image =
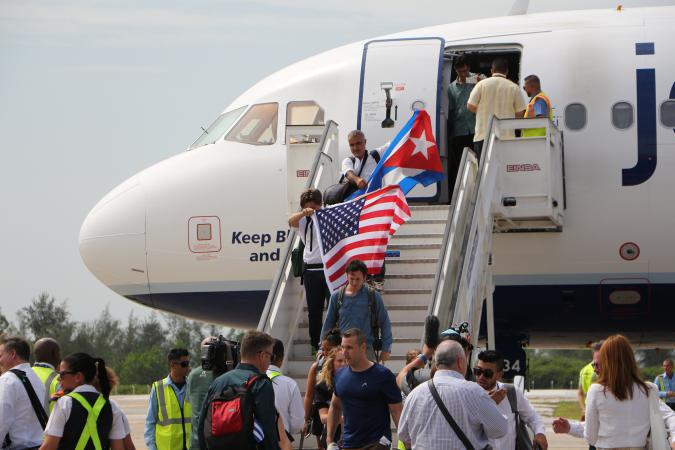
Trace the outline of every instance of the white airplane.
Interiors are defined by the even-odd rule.
[[[287,215],[294,207],[298,189],[307,180],[309,166],[294,163],[290,150],[305,146],[313,151],[328,119],[339,123],[342,157],[349,155],[345,136],[355,127],[365,131],[370,149],[389,141],[409,118],[413,107],[423,107],[430,113],[442,155],[447,154],[447,86],[453,77],[452,60],[462,53],[470,60],[473,70],[488,74],[491,61],[499,56],[509,59],[511,79],[519,83],[528,74],[537,74],[554,107],[559,128],[564,131],[566,204],[564,233],[510,233],[494,235],[495,323],[530,337],[542,335],[554,346],[575,334],[577,343],[586,342],[592,335],[621,331],[637,333],[643,345],[672,345],[675,286],[675,211],[669,193],[675,186],[675,33],[675,7],[594,10],[511,16],[422,28],[340,47],[299,62],[268,76],[233,101],[188,150],[142,171],[117,186],[93,208],[80,229],[80,251],[85,264],[100,281],[124,297],[158,309],[238,327],[248,327],[257,324],[288,236]],[[447,189],[435,186],[417,191],[417,201],[447,203]],[[395,122],[392,128],[381,127],[386,117]]]

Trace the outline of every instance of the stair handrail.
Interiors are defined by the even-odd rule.
[[[300,286],[300,282],[294,283],[291,262],[292,251],[296,246],[300,239],[299,235],[291,228],[285,249],[280,258],[281,263],[276,273],[265,304],[257,329],[265,332],[282,341],[288,349],[301,316],[304,305],[304,291]],[[336,160],[338,155],[330,156],[325,150],[327,146],[332,144],[332,140],[337,138],[337,123],[329,119],[325,126],[305,188],[319,188],[322,176],[325,172],[326,166],[332,169],[332,165]],[[293,305],[281,305],[285,291],[292,286],[297,293]],[[286,355],[292,353],[287,350]]]
[[[476,185],[476,177],[478,170],[478,161],[474,153],[468,148],[464,148],[460,163],[458,175],[456,179],[449,210],[443,233],[443,238],[435,275],[435,282],[432,292],[432,301],[429,306],[428,315],[436,315],[439,319],[442,327],[448,324],[448,318],[444,311],[449,311],[453,283],[461,266],[461,252],[454,251],[464,245],[465,222],[469,212],[469,204],[473,196],[473,191]]]

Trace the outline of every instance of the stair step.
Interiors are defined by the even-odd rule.
[[[392,321],[392,328],[399,327],[409,327],[424,326],[424,321]],[[308,328],[308,322],[300,322],[298,325],[299,328]],[[395,336],[395,333],[391,333],[394,334]]]
[[[387,257],[386,262],[387,266],[394,264],[437,264],[439,258],[407,258],[391,257]]]

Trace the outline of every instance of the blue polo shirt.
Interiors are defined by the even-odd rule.
[[[379,364],[375,364],[363,372],[355,372],[348,366],[340,368],[334,376],[334,394],[339,397],[342,405],[344,422],[343,427],[343,448],[360,448],[378,442],[383,436],[391,441],[391,431],[388,405],[402,402],[400,391],[396,385],[395,377],[390,370]]]

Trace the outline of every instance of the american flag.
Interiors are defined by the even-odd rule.
[[[403,193],[398,185],[390,185],[356,199],[317,211],[314,223],[320,240],[325,276],[331,291],[335,291],[347,281],[345,270],[349,262],[354,259],[359,259],[366,263],[369,273],[378,274],[383,264],[389,237],[394,234],[399,227],[410,218],[410,211]]]

